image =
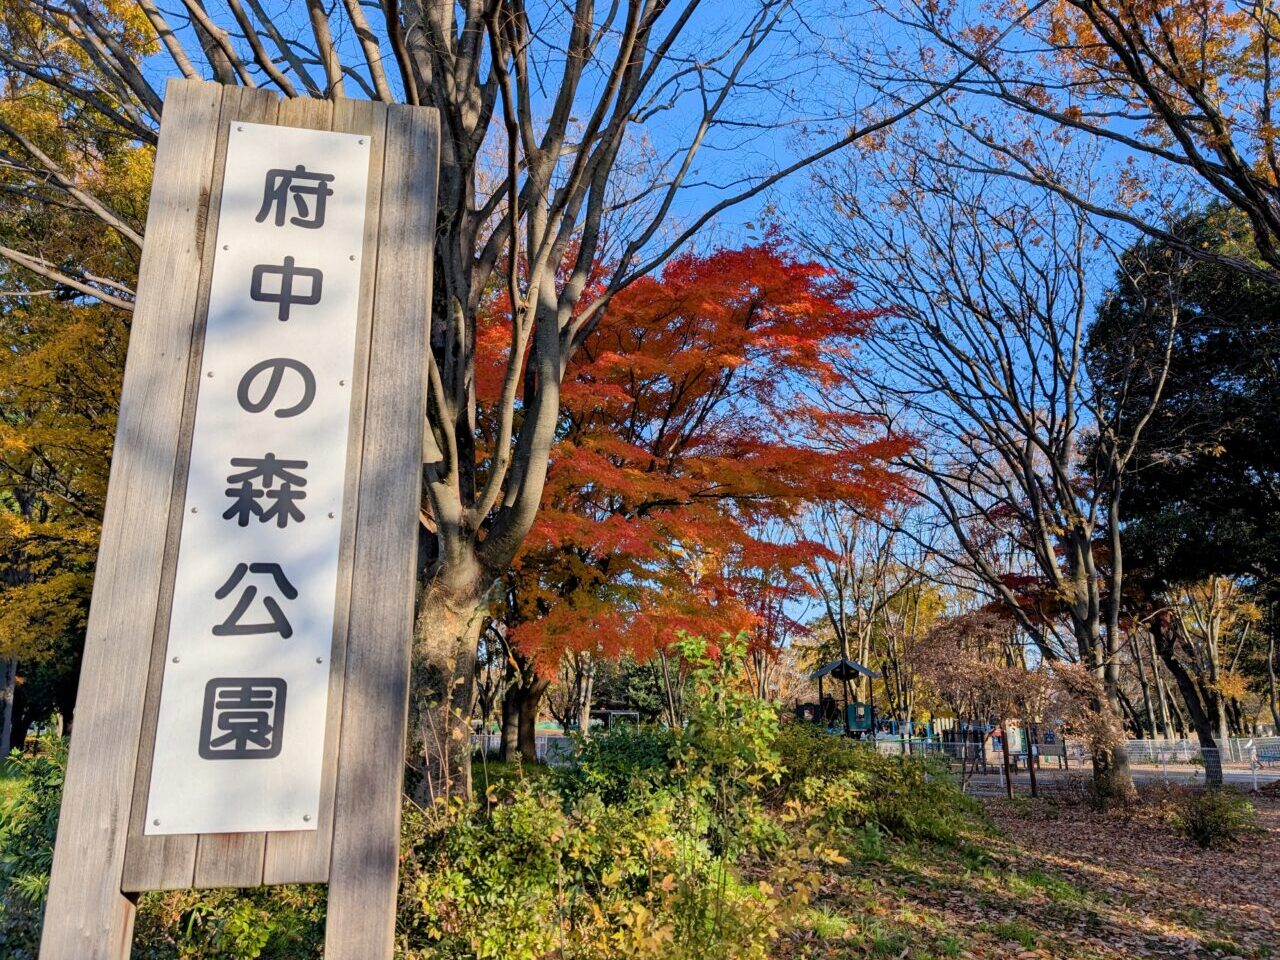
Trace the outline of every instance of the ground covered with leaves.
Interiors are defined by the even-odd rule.
[[[828,875],[812,904],[808,921],[781,939],[776,955],[781,960],[842,960],[861,957],[924,958],[934,957],[1096,960],[1142,957],[1265,958],[1280,956],[1280,798],[1255,797],[1257,828],[1218,848],[1203,850],[1169,827],[1177,796],[1148,791],[1137,808],[1104,814],[1077,800],[987,800],[985,807],[993,832],[977,831],[955,845],[901,843],[864,835],[861,855]]]

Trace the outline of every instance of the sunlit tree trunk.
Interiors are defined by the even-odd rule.
[[[1166,739],[1170,739],[1173,734],[1170,719],[1168,696],[1163,676],[1160,670],[1160,660],[1156,651],[1154,637],[1150,631],[1146,631],[1146,639],[1150,656],[1160,714],[1160,721],[1162,736]]]
[[[1012,799],[1014,795],[1009,744],[1010,733],[1007,720],[1001,719],[1001,739],[1002,761],[1007,799]]]
[[[586,735],[590,732],[590,725],[596,667],[595,660],[588,655],[583,655],[586,660],[581,680],[580,691],[577,702],[577,721],[579,734]]]
[[[1268,641],[1267,665],[1268,687],[1268,697],[1270,710],[1276,735],[1280,735],[1280,701],[1277,694],[1277,677],[1276,664],[1277,648],[1274,618],[1275,614],[1273,606],[1272,613],[1273,622],[1270,626]]]

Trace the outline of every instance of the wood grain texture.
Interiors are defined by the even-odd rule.
[[[192,331],[200,285],[203,205],[207,202],[215,157],[222,90],[218,85],[179,81],[170,83],[166,98],[142,259],[86,640],[40,955],[43,960],[126,960],[130,953],[134,903],[120,891],[144,701],[164,556]]]
[[[332,130],[369,136],[370,158],[356,342],[349,427],[349,441],[344,486],[343,525],[340,540],[333,643],[330,660],[330,679],[321,796],[316,831],[271,832],[267,838],[264,883],[319,883],[328,881],[331,850],[346,660],[358,507],[359,473],[362,459],[369,353],[373,311],[381,185],[387,108],[385,104],[344,99],[334,102]]]
[[[392,957],[398,873],[398,853],[422,465],[422,421],[425,405],[423,366],[430,309],[439,143],[438,117],[435,110],[395,105],[388,108],[375,296],[351,613],[342,737],[339,763],[326,938],[326,960],[388,960]]]
[[[163,676],[186,489],[213,264],[213,256],[204,258],[200,277],[182,410],[182,417],[165,546],[165,556],[151,650],[150,671],[134,787],[122,887],[126,892],[185,888],[193,886],[197,845],[196,835],[145,836],[144,831],[161,684]],[[217,127],[217,144],[201,249],[213,250],[217,234],[222,190],[222,180],[230,124],[237,120],[270,123],[275,119],[278,100],[267,90],[225,87]]]

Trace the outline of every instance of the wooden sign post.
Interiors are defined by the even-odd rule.
[[[293,883],[328,883],[327,959],[374,960],[392,957],[425,401],[423,363],[430,306],[439,141],[437,114],[431,109],[357,101],[284,100],[258,89],[172,80],[165,104],[41,949],[42,960],[126,960],[131,947],[135,894],[145,890]]]

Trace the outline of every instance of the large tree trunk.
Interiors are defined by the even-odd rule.
[[[1069,572],[1069,609],[1080,662],[1087,665],[1102,686],[1102,697],[1090,697],[1089,708],[1123,732],[1125,705],[1119,672],[1121,633],[1119,629],[1118,596],[1121,574],[1118,563],[1114,563],[1111,575],[1111,594],[1106,599],[1105,623],[1101,597],[1097,588],[1098,577],[1093,558],[1093,545],[1082,527],[1069,531],[1060,542],[1066,555]],[[1127,750],[1123,741],[1118,739],[1105,749],[1090,745],[1095,788],[1100,802],[1115,800],[1127,802],[1135,795]],[[1119,544],[1116,524],[1117,504],[1110,505],[1112,551],[1118,562]],[[1044,559],[1042,565],[1049,568],[1050,560]]]
[[[594,681],[597,665],[594,659],[588,659],[585,668],[577,705],[578,732],[585,737],[590,731],[591,710],[593,698]]]
[[[519,734],[520,702],[524,694],[517,676],[513,675],[508,683],[502,702],[502,722],[499,753],[499,759],[504,762],[511,762],[515,759],[519,746]]]
[[[529,762],[536,762],[536,722],[542,701],[550,682],[540,677],[532,660],[512,650],[509,663],[510,676],[503,702],[503,732],[499,759],[505,762],[514,762],[518,756]]]
[[[1103,792],[1104,796],[1126,803],[1136,795],[1131,773],[1127,747],[1122,740],[1112,745],[1103,758],[1095,756],[1093,760],[1095,782]],[[1109,709],[1118,714],[1117,706],[1123,695],[1120,683],[1117,644],[1108,643],[1112,648],[1102,671],[1107,702],[1099,705],[1100,709]]]
[[[0,691],[0,710],[2,710],[2,720],[0,720],[0,762],[7,758],[12,748],[13,739],[14,700],[16,689],[16,682],[18,663],[16,659],[11,659],[4,664],[3,687]]]
[[[530,764],[538,762],[536,746],[536,733],[538,717],[543,698],[550,684],[549,680],[532,673],[532,677],[521,699],[519,707],[519,726],[518,741],[520,755],[525,762]]]
[[[471,717],[474,695],[477,644],[485,616],[477,571],[452,590],[438,582],[430,584],[422,596],[415,626],[413,673],[410,710],[414,748],[422,762],[421,774],[411,791],[416,801],[424,805],[449,796],[471,796]]]
[[[1095,786],[1100,800],[1105,803],[1111,801],[1127,802],[1135,796],[1135,789],[1133,783],[1127,748],[1124,742],[1120,741],[1103,750],[1093,750],[1091,756]],[[1101,711],[1110,711],[1114,714],[1118,714],[1114,705],[1114,701],[1109,697],[1093,704],[1091,708]]]
[[[1125,704],[1119,676],[1118,651],[1107,652],[1112,645],[1102,633],[1097,618],[1092,615],[1088,620],[1076,618],[1076,638],[1083,662],[1091,664],[1093,673],[1101,683],[1103,696],[1097,699],[1090,697],[1089,708],[1103,717],[1109,717],[1122,734],[1125,714]],[[1126,744],[1121,739],[1104,749],[1091,748],[1091,757],[1094,782],[1099,800],[1104,803],[1114,800],[1127,803],[1135,794]]]

